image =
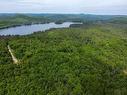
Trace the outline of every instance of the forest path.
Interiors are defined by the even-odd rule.
[[[20,62],[18,60],[14,55],[12,51],[12,50],[9,45],[7,46],[10,53],[13,61],[15,63],[13,64],[18,64]]]

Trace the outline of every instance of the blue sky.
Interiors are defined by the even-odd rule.
[[[77,13],[94,14],[113,14],[111,15],[120,14],[126,14],[127,16],[127,0],[0,0],[0,13]]]

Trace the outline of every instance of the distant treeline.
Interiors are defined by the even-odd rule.
[[[95,22],[101,22],[105,23],[103,22],[118,23],[126,23],[127,17],[127,16],[117,15],[116,16],[112,15],[89,15],[85,14],[87,15],[83,14],[0,14],[0,28],[3,28],[14,27],[18,25],[18,26],[21,25],[26,25],[38,23],[42,23],[57,22],[55,23],[60,24],[67,21],[76,22],[88,23]]]

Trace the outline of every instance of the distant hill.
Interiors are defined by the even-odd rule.
[[[127,24],[127,16],[125,17],[116,17],[112,19],[111,18],[109,22],[114,23],[121,24],[119,23],[126,24]]]
[[[56,22],[60,22],[60,23],[68,21],[75,22],[82,22],[87,24],[90,23],[102,22],[115,23],[127,23],[127,16],[121,15],[98,15],[82,14],[8,14],[2,13],[4,14],[0,14],[0,28],[12,26],[25,24],[38,23]]]

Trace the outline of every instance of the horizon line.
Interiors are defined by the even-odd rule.
[[[53,12],[0,12],[0,14],[62,14],[75,15],[82,15],[80,14],[85,15],[108,15],[106,16],[110,15],[108,16],[112,15],[123,16],[127,16],[127,14],[103,14],[89,13],[67,13]]]

